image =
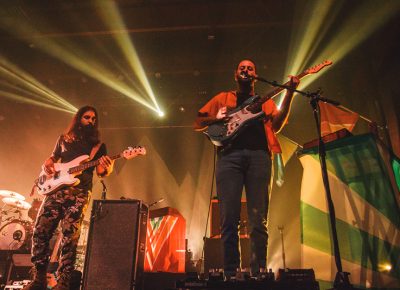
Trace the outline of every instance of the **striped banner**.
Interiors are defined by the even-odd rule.
[[[335,210],[337,232],[343,270],[350,273],[350,280],[353,286],[361,288],[378,289],[400,289],[400,215],[398,199],[398,189],[393,187],[389,177],[394,173],[387,170],[393,166],[387,166],[383,160],[373,137],[369,134],[344,138],[327,144],[327,165],[331,192]],[[317,148],[302,151],[299,158],[304,169],[301,188],[301,256],[303,268],[313,268],[320,283],[321,289],[331,288],[337,271],[334,257],[326,195],[322,181],[320,164]]]
[[[185,271],[185,255],[186,251],[185,246],[185,239],[186,223],[184,218],[174,209],[168,207],[150,211],[149,221],[147,224],[145,259],[144,270],[148,272],[166,272],[181,273]],[[164,215],[154,216],[158,214],[162,213]]]

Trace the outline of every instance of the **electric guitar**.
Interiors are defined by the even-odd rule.
[[[44,195],[48,195],[52,193],[65,186],[74,186],[79,184],[80,180],[74,177],[79,175],[86,169],[99,165],[99,159],[92,161],[86,161],[89,159],[89,155],[82,155],[78,157],[67,163],[54,163],[55,170],[55,174],[51,175],[46,174],[43,170],[35,181],[37,188],[38,193]],[[125,150],[119,154],[109,157],[113,160],[117,159],[122,157],[128,160],[140,155],[146,155],[146,148],[139,146],[133,148],[129,147]]]
[[[251,123],[264,117],[265,115],[261,108],[261,105],[268,100],[272,98],[284,90],[284,88],[279,87],[263,97],[255,96],[248,99],[240,106],[228,112],[226,118],[216,120],[212,122],[206,127],[201,129],[209,138],[212,143],[217,146],[225,146],[230,144],[235,137],[239,135],[242,130]],[[297,76],[300,79],[310,74],[318,73],[323,68],[332,64],[332,62],[327,60],[322,63],[308,69]],[[288,86],[290,82],[287,82],[283,85]]]

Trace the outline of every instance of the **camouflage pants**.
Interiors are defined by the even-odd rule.
[[[49,243],[60,221],[61,223],[61,229],[63,236],[61,244],[61,255],[57,272],[58,276],[62,274],[68,275],[73,271],[76,258],[76,251],[80,233],[81,226],[90,196],[90,192],[86,192],[77,188],[67,187],[45,197],[40,208],[35,224],[32,241],[32,263],[37,266],[47,266],[49,262]]]

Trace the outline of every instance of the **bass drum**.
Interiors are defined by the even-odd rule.
[[[0,250],[23,250],[30,251],[31,247],[32,227],[30,222],[26,221],[17,220],[13,220],[0,228]]]

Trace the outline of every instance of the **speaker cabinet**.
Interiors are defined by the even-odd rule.
[[[143,290],[143,276],[144,260],[146,240],[146,230],[148,215],[148,207],[138,200],[94,200],[92,210],[85,261],[83,281],[83,289],[88,290]]]
[[[12,255],[12,257],[10,265],[8,271],[7,279],[7,283],[11,283],[11,281],[16,281],[29,280],[31,276],[29,272],[33,265],[31,262],[31,254],[21,254],[17,253]]]
[[[223,247],[222,240],[218,238],[205,238],[204,255],[204,271],[207,275],[210,269],[223,269]],[[250,243],[249,238],[240,238],[241,265],[241,269],[250,267]]]
[[[211,203],[210,214],[211,215],[210,222],[210,237],[213,238],[220,237],[221,232],[220,227],[220,213],[218,199],[213,199]],[[247,210],[247,203],[245,199],[242,199],[241,202],[240,222],[239,227],[239,232],[242,237],[247,236],[248,236],[247,221],[248,221]]]

